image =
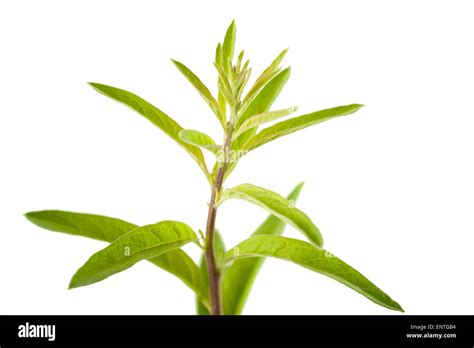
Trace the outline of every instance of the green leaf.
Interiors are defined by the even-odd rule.
[[[237,59],[236,70],[238,72],[240,72],[242,70],[242,66],[243,58],[245,53],[243,49],[239,54]]]
[[[226,98],[219,88],[218,97],[218,103],[222,113],[224,116],[223,115],[224,122],[227,122],[226,117]]]
[[[266,68],[263,72],[257,79],[254,84],[249,91],[242,102],[241,110],[237,118],[237,120],[245,113],[247,108],[252,102],[265,85],[278,74],[280,70],[279,66],[282,61],[288,50],[289,49],[285,49],[278,55],[270,65],[270,66]]]
[[[120,219],[92,214],[87,214],[56,210],[44,210],[42,211],[29,212],[24,215],[29,221],[42,228],[52,231],[59,232],[86,237],[102,241],[112,242],[123,235],[138,227],[138,226]]]
[[[222,275],[222,283],[223,305],[224,314],[235,315],[241,314],[254,282],[259,270],[263,264],[265,258],[245,258],[236,260],[229,266],[225,269]],[[286,223],[271,214],[256,230],[252,235],[280,235],[283,233]],[[287,197],[288,201],[296,202],[298,198],[304,183],[299,183]]]
[[[207,264],[206,259],[204,253],[203,253],[200,258],[199,267],[201,272],[201,276],[205,281],[206,290],[208,291],[209,284],[208,283],[208,279]],[[196,306],[196,314],[199,315],[210,315],[210,312],[208,306],[207,307],[197,295],[195,300]]]
[[[246,86],[251,74],[252,70],[251,68],[246,69],[249,62],[250,61],[247,61],[244,66],[244,70],[240,73],[236,81],[235,87],[236,93],[236,99],[239,100],[241,99],[241,96]]]
[[[277,75],[271,80],[268,83],[258,94],[237,122],[237,128],[241,126],[249,117],[269,111],[269,109],[280,93],[290,76],[291,70],[290,68],[286,68]],[[257,128],[255,127],[247,131],[242,134],[232,142],[232,149],[240,149],[245,142],[256,133]]]
[[[214,253],[215,259],[219,268],[223,267],[225,253],[226,253],[225,245],[222,236],[218,230],[215,230],[214,247]],[[208,276],[207,265],[206,260],[204,252],[201,256],[199,265],[200,265],[201,276],[205,281],[205,285],[208,292]],[[196,299],[196,314],[201,315],[210,315],[208,307],[202,301],[202,299],[197,296]]]
[[[25,215],[27,219],[38,226],[48,230],[86,237],[107,242],[112,242],[123,235],[137,228],[138,226],[120,219],[113,218],[99,215],[79,213],[55,210],[45,210],[43,211],[30,212]],[[204,283],[197,265],[187,253],[180,249],[174,249],[154,258],[148,260],[157,266],[179,278],[205,302],[208,303],[208,296],[207,287]]]
[[[187,79],[195,88],[206,102],[217,117],[222,126],[225,126],[225,121],[222,115],[217,102],[209,90],[197,76],[188,68],[183,64],[177,60],[171,59],[173,63],[178,69]]]
[[[217,266],[220,270],[223,267],[225,254],[226,254],[226,249],[225,245],[224,240],[221,233],[216,228],[215,232],[214,241],[214,253]]]
[[[359,272],[332,254],[309,243],[295,239],[276,236],[260,235],[251,237],[238,245],[226,254],[226,263],[236,259],[251,257],[272,257],[293,262],[299,265],[332,278],[361,294],[377,304],[390,309],[404,312],[402,307],[376,286]]]
[[[257,81],[265,79],[267,74],[270,74],[278,70],[279,66],[283,60],[286,55],[287,51],[288,53],[288,47],[281,52],[279,54],[270,65],[270,66],[266,68],[257,80]]]
[[[219,84],[218,93],[218,104],[220,108],[221,114],[224,121],[225,124],[226,122],[226,100],[224,96],[221,91],[222,86],[219,85],[221,85],[220,78],[218,78],[218,86]],[[221,69],[223,69],[223,52],[222,45],[219,43],[216,49],[215,64],[217,66]]]
[[[240,199],[248,201],[257,205],[265,209],[269,212],[303,233],[307,238],[321,248],[324,242],[319,230],[305,213],[295,207],[294,202],[290,202],[279,194],[263,188],[249,184],[242,184],[233,188],[224,190],[219,200],[219,204],[228,199]]]
[[[223,65],[224,71],[228,74],[231,66],[234,54],[236,34],[236,27],[234,19],[228,28],[224,39],[222,48],[223,52]]]
[[[308,114],[292,118],[278,123],[262,130],[257,134],[248,140],[242,147],[245,150],[252,150],[270,141],[275,139],[308,127],[331,119],[335,117],[349,115],[360,109],[364,105],[356,104],[352,104],[350,105],[342,106],[318,111]]]
[[[218,43],[217,48],[216,46],[215,59],[215,65],[220,66],[218,67],[223,67],[223,59],[224,61],[223,55],[223,51],[221,43]]]
[[[225,101],[232,107],[234,107],[236,102],[233,94],[231,85],[230,84],[229,79],[223,68],[217,65],[215,65],[217,71],[219,76],[218,85],[219,92],[221,93]]]
[[[100,93],[114,100],[122,103],[131,108],[149,120],[184,148],[198,164],[206,176],[206,177],[210,182],[210,175],[207,169],[202,152],[199,148],[191,145],[183,141],[179,138],[179,133],[183,128],[171,118],[163,112],[151,104],[140,97],[128,91],[98,83],[89,83],[92,87]]]
[[[187,130],[181,130],[179,134],[180,138],[184,141],[192,145],[198,146],[203,148],[215,154],[217,154],[221,148],[217,145],[212,138],[204,133],[195,130],[191,130],[185,129]]]
[[[234,134],[234,138],[236,138],[244,132],[248,130],[259,126],[265,123],[270,122],[275,120],[286,116],[296,111],[297,107],[296,106],[290,108],[266,112],[253,116],[249,118],[244,122],[242,124]]]
[[[156,257],[161,255],[171,250],[176,249],[190,242],[197,240],[197,236],[190,227],[183,223],[175,221],[163,221],[155,224],[139,227],[125,234],[117,239],[108,246],[91,256],[89,260],[77,271],[71,280],[69,288],[74,288],[89,285],[102,280],[112,275],[127,269],[139,261]]]

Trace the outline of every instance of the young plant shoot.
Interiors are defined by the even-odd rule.
[[[333,254],[323,249],[323,237],[310,217],[294,205],[304,184],[298,184],[286,198],[265,188],[247,183],[228,188],[223,186],[242,156],[247,156],[255,149],[281,137],[333,118],[352,114],[361,108],[362,104],[351,104],[317,111],[294,117],[287,117],[298,109],[293,106],[277,110],[270,108],[290,77],[290,68],[281,68],[287,49],[283,50],[265,70],[249,85],[251,69],[243,51],[234,55],[236,27],[233,21],[225,35],[223,42],[217,45],[214,64],[217,75],[217,95],[215,96],[187,66],[176,60],[171,61],[203,98],[222,127],[222,142],[215,141],[202,130],[185,129],[164,112],[140,97],[128,91],[99,83],[89,83],[99,93],[128,106],[150,121],[183,148],[199,166],[210,186],[210,197],[205,232],[201,242],[198,236],[203,234],[180,221],[162,221],[141,227],[117,218],[55,210],[30,212],[25,215],[31,222],[45,229],[102,240],[110,243],[107,247],[92,255],[72,277],[69,287],[75,288],[96,283],[127,269],[142,260],[146,260],[177,277],[195,293],[197,313],[202,315],[241,314],[255,278],[266,257],[282,259],[334,279],[364,296],[375,303],[392,310],[402,311],[401,306],[359,272]],[[271,213],[251,236],[226,251],[224,244],[225,233],[221,234],[216,229],[216,217],[219,207],[230,199],[245,200]],[[181,248],[189,242],[201,246],[203,255],[199,265]],[[303,240],[281,237],[287,223],[301,233]],[[202,151],[208,151],[215,156],[215,165],[207,167]]]

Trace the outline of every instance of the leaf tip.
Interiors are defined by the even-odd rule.
[[[233,54],[234,43],[235,44],[236,27],[235,20],[233,19],[226,32],[223,44],[223,47],[230,45],[229,50],[230,48]]]
[[[281,52],[277,58],[277,62],[278,60],[280,64],[281,62],[285,57],[289,49],[289,47],[286,48]]]
[[[288,80],[289,77],[291,73],[291,66],[289,66],[285,68],[278,74],[278,76],[282,76],[284,78],[282,79]]]
[[[86,278],[85,278],[83,273],[82,272],[84,268],[84,264],[82,267],[77,270],[76,271],[71,278],[68,285],[68,290],[69,290],[84,286],[91,284],[91,282]]]
[[[102,84],[94,82],[87,82],[87,84],[97,91],[100,92],[101,92],[101,86],[103,86]]]
[[[75,277],[73,277],[70,281],[67,288],[69,290],[73,289],[78,287],[75,281]]]
[[[35,218],[37,218],[39,214],[38,213],[40,212],[26,212],[28,213],[24,213],[23,216],[28,220],[33,223],[36,223]]]
[[[170,60],[174,65],[178,67],[180,64],[177,60],[171,57]]]
[[[393,309],[400,312],[405,313],[405,311],[401,306],[401,305],[394,301],[394,305]]]
[[[288,200],[292,200],[295,201],[298,199],[301,192],[304,186],[305,182],[303,180],[296,185],[287,197]]]
[[[68,285],[68,290],[74,289],[80,287],[90,284],[90,283],[85,282],[81,281],[80,270],[82,269],[79,269],[72,277]]]

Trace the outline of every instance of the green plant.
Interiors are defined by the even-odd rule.
[[[295,111],[295,107],[273,111],[268,111],[289,78],[291,68],[281,69],[280,65],[287,50],[282,51],[271,64],[263,71],[250,88],[246,88],[251,72],[248,59],[245,63],[243,50],[234,61],[234,48],[236,29],[233,21],[226,33],[223,43],[217,46],[214,64],[218,74],[218,94],[216,98],[194,73],[181,63],[173,59],[174,64],[196,89],[212,110],[223,129],[223,144],[218,144],[209,136],[199,131],[184,129],[165,113],[131,92],[98,83],[89,84],[99,92],[130,107],[153,123],[186,150],[202,170],[211,188],[211,192],[205,237],[201,233],[203,244],[193,229],[179,221],[162,221],[151,225],[139,226],[118,219],[95,215],[50,210],[26,213],[26,217],[35,224],[46,229],[108,241],[110,245],[94,254],[73,276],[70,283],[70,289],[95,283],[132,266],[137,262],[145,259],[178,277],[196,293],[198,314],[241,314],[254,279],[265,257],[273,257],[289,261],[335,279],[380,305],[390,309],[402,311],[402,307],[356,270],[332,254],[322,249],[323,240],[319,230],[306,214],[294,206],[303,185],[299,184],[286,198],[264,188],[248,184],[224,189],[223,184],[243,155],[275,139],[332,118],[352,114],[363,106],[354,104],[327,109],[284,120],[258,131],[259,127],[268,122],[287,116]],[[222,238],[215,228],[217,208],[228,199],[242,199],[264,208],[271,214],[251,236],[233,248],[226,251]],[[199,266],[180,248],[191,241],[203,249],[203,255]],[[309,242],[280,236],[286,224],[290,224],[307,238]],[[210,151],[217,158],[212,170],[208,170],[201,148]]]

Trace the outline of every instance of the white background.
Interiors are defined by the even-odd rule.
[[[472,314],[474,221],[473,108],[474,67],[472,1],[407,1],[119,1],[1,1],[0,6],[0,218],[0,314],[193,314],[193,293],[177,279],[145,262],[93,286],[66,291],[70,276],[104,243],[42,230],[26,221],[22,214],[32,210],[57,209],[104,214],[144,225],[164,219],[181,219],[196,228],[204,228],[209,191],[205,179],[187,154],[144,118],[93,91],[85,82],[95,81],[127,89],[141,95],[175,118],[183,127],[203,130],[220,140],[219,126],[203,101],[169,61],[170,56],[179,59],[196,72],[215,92],[214,49],[233,17],[237,23],[237,49],[245,49],[256,73],[266,66],[282,48],[291,47],[285,63],[293,66],[292,76],[275,108],[300,105],[300,113],[354,102],[367,105],[354,115],[331,121],[270,143],[245,157],[226,185],[250,182],[286,194],[300,180],[307,181],[298,205],[312,217],[325,236],[326,248],[361,271],[403,306],[408,314]],[[394,314],[331,279],[282,261],[269,260],[262,269],[246,308],[246,314]],[[229,247],[249,235],[267,213],[245,202],[230,201],[219,210],[218,224]],[[300,234],[289,228],[285,235],[299,238]],[[186,249],[197,257],[195,246]]]

